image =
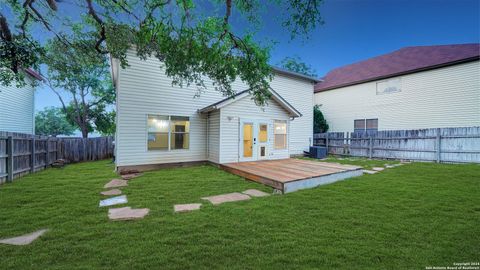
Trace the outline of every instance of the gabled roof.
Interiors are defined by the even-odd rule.
[[[436,68],[472,61],[480,59],[480,44],[464,44],[446,45],[406,47],[390,53],[338,68],[331,71],[324,77],[322,82],[315,85],[315,93],[356,84],[403,75]]]
[[[250,96],[250,90],[249,89],[239,92],[233,96],[231,96],[198,110],[199,113],[207,113],[212,111],[217,110],[241,99]],[[269,90],[272,95],[272,99],[278,103],[283,108],[290,113],[291,117],[300,117],[303,115],[289,103],[275,91],[271,87]]]

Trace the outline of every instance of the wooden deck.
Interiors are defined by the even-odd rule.
[[[309,188],[320,185],[334,182],[348,178],[362,175],[362,168],[356,166],[297,159],[284,159],[280,160],[273,160],[233,163],[221,164],[220,167],[226,171],[243,177],[249,180],[255,181],[272,187],[279,190],[283,193],[291,192],[301,189]]]

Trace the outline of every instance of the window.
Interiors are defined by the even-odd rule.
[[[376,131],[378,131],[378,119],[356,119],[358,120],[354,120],[354,132]]]
[[[358,120],[354,120],[354,132],[361,132],[365,131],[365,125],[366,127],[365,120],[366,119],[356,119]]]
[[[376,94],[378,95],[385,94],[389,94],[402,91],[401,90],[401,78],[397,78],[395,79],[391,79],[383,81],[377,82],[376,85]]]
[[[267,142],[268,136],[268,128],[267,124],[260,124],[259,127],[259,133],[258,138],[259,136],[259,142],[262,143]]]
[[[366,119],[366,130],[369,131],[377,131],[378,129],[378,119]]]
[[[148,137],[148,141],[147,146],[148,150],[161,150],[184,149],[189,149],[189,117],[153,115],[148,115],[147,123]]]
[[[275,121],[274,126],[274,145],[275,149],[286,149],[287,147],[287,125],[286,121]]]

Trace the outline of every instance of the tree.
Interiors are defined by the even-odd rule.
[[[35,130],[36,134],[41,135],[51,136],[55,137],[59,135],[73,135],[76,128],[70,124],[67,120],[66,116],[60,108],[52,107],[48,107],[41,111],[36,113],[35,118]]]
[[[46,53],[44,57],[44,61],[48,66],[47,84],[58,97],[62,105],[62,109],[70,123],[78,128],[81,132],[83,138],[87,138],[89,133],[93,131],[96,127],[100,127],[99,132],[110,132],[107,126],[108,121],[111,120],[111,113],[106,110],[109,105],[114,103],[115,99],[115,93],[110,76],[108,60],[107,56],[99,54],[94,51],[88,49],[95,41],[82,38],[81,33],[76,32],[71,40],[74,41],[67,45],[56,39],[50,41],[47,47]],[[70,101],[66,102],[63,95],[68,95]]]
[[[51,38],[68,46],[73,43],[69,35],[74,30],[80,30],[84,39],[95,40],[87,47],[90,51],[102,55],[110,55],[120,60],[123,67],[128,65],[126,57],[128,48],[134,48],[139,56],[143,58],[151,56],[158,58],[176,85],[195,84],[200,90],[205,87],[203,78],[208,77],[213,80],[215,89],[228,96],[235,94],[231,87],[231,83],[238,78],[245,81],[258,104],[264,104],[270,96],[268,89],[273,72],[268,64],[270,47],[256,40],[255,33],[259,28],[260,17],[266,12],[276,11],[276,16],[284,27],[290,31],[293,38],[299,35],[306,36],[310,30],[322,23],[319,9],[323,0],[287,0],[283,1],[229,0],[180,0],[176,1],[164,0],[79,0],[75,2],[79,8],[71,10],[73,15],[63,11],[72,4],[64,4],[57,0],[27,0],[21,1],[7,0],[5,5],[15,13],[9,24],[5,16],[0,12],[1,31],[0,36],[1,48],[8,48],[8,53],[1,56],[6,58],[0,62],[1,81],[4,85],[14,79],[19,81],[19,70],[39,64],[44,47],[39,38],[31,35],[33,27],[40,27],[48,33]],[[232,20],[240,22],[233,26]],[[12,29],[9,25],[19,25]]]
[[[323,114],[320,109],[320,105],[315,105],[314,108],[314,133],[324,133],[328,131],[329,127],[329,126]]]
[[[315,70],[309,65],[301,61],[301,59],[297,56],[293,56],[295,57],[285,57],[279,64],[281,67],[287,70],[298,73],[303,74],[307,76],[314,77],[318,77]]]

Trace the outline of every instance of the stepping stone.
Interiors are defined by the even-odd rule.
[[[363,173],[370,174],[374,174],[378,172],[378,171],[367,170],[363,170]]]
[[[121,175],[121,178],[124,180],[130,180],[134,178],[138,177],[142,175],[141,173],[134,173],[130,174]]]
[[[263,197],[271,195],[269,194],[259,190],[253,189],[249,189],[244,191],[241,193],[248,195],[252,197]]]
[[[121,195],[123,196],[119,196],[110,198],[103,200],[100,201],[99,206],[99,207],[110,206],[119,204],[123,204],[128,202],[126,195]]]
[[[195,210],[199,210],[202,204],[200,203],[194,203],[192,204],[178,204],[174,205],[174,212],[186,212]]]
[[[382,171],[386,168],[380,167],[373,167],[372,170],[377,171]]]
[[[110,220],[128,220],[141,219],[145,217],[149,212],[148,208],[137,209],[133,209],[130,207],[125,207],[121,208],[113,208],[109,209],[109,211],[108,216]]]
[[[128,184],[126,180],[118,179],[114,179],[104,185],[104,188],[112,188],[128,186]]]
[[[396,167],[396,166],[388,164],[385,164],[385,168],[392,168]]]
[[[202,199],[210,201],[212,204],[216,205],[227,202],[241,201],[250,199],[250,196],[240,193],[236,192],[235,193],[231,193],[213,196],[207,197],[202,198]]]
[[[49,230],[47,229],[43,229],[32,233],[16,237],[6,239],[2,239],[1,238],[0,243],[4,244],[15,245],[27,245],[31,243],[42,235]]]
[[[122,194],[121,190],[117,189],[112,189],[110,190],[109,190],[101,192],[101,195],[110,196],[118,195]]]

